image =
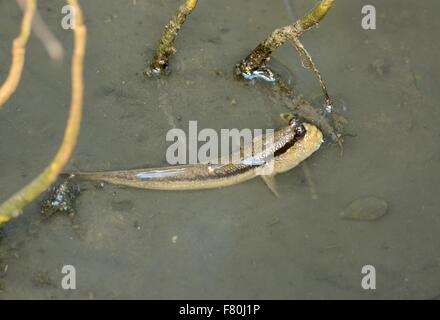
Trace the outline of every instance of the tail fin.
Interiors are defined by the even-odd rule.
[[[76,175],[72,172],[62,172],[59,174],[59,178],[68,178],[72,176],[73,177]]]
[[[103,179],[104,180],[106,175],[102,172],[84,172],[78,171],[80,172],[64,172],[60,173],[59,177],[61,178],[70,179],[79,179],[95,181]]]

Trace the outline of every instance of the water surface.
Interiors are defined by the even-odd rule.
[[[220,190],[181,192],[165,192],[120,188],[107,185],[102,190],[86,183],[77,204],[78,213],[73,220],[60,215],[44,222],[39,213],[41,198],[25,208],[23,215],[0,230],[0,298],[257,298],[283,299],[360,298],[434,298],[440,295],[440,225],[438,187],[440,179],[439,108],[440,91],[435,88],[440,80],[438,57],[439,3],[434,0],[419,2],[414,0],[360,1],[339,0],[319,28],[306,33],[303,39],[328,84],[330,92],[346,109],[344,115],[349,121],[342,156],[338,146],[326,144],[306,162],[308,168],[299,167],[277,177],[281,198],[275,198],[260,179]],[[288,0],[202,1],[185,25],[176,44],[179,53],[172,59],[172,73],[168,78],[155,81],[144,79],[142,72],[155,47],[163,27],[181,1],[136,1],[95,0],[82,2],[89,34],[86,59],[84,116],[79,142],[68,169],[96,170],[165,165],[166,134],[173,127],[186,129],[190,120],[197,120],[200,128],[272,128],[280,125],[278,114],[288,109],[259,89],[236,83],[232,76],[233,66],[275,28],[288,24],[316,4],[311,0]],[[40,13],[65,45],[67,58],[61,66],[51,63],[39,41],[31,37],[22,81],[16,93],[0,112],[0,200],[4,200],[38,174],[53,157],[61,140],[69,106],[71,33],[60,28],[61,6],[58,0],[39,2]],[[275,55],[276,64],[286,67],[284,74],[309,101],[319,101],[320,90],[313,75],[302,67],[293,48],[286,44]],[[18,31],[20,12],[14,1],[1,1],[0,6],[0,78],[4,79],[10,63],[10,43]],[[386,215],[374,222],[341,220],[338,213],[356,199],[372,196],[385,200],[389,208]],[[364,4],[374,4],[377,10],[377,30],[366,31],[361,28],[361,9]],[[61,267],[70,264],[77,269],[77,290],[61,290]],[[377,290],[363,290],[361,285],[363,265],[374,265],[377,273]],[[310,180],[314,184],[317,200],[310,189]]]

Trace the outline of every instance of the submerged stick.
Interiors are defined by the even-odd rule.
[[[315,184],[313,179],[312,176],[309,166],[306,162],[303,162],[301,166],[303,170],[304,175],[306,184],[308,185],[310,191],[311,197],[312,200],[316,200],[319,198],[317,193],[316,190]]]
[[[179,7],[176,13],[165,27],[155,54],[148,68],[144,71],[145,75],[150,77],[155,76],[159,76],[165,72],[169,64],[169,60],[170,56],[176,52],[174,45],[175,40],[180,29],[186,20],[188,15],[194,10],[197,4],[198,0],[187,0],[184,4]]]
[[[308,53],[299,40],[302,33],[315,26],[321,21],[332,7],[334,0],[321,0],[319,4],[309,13],[299,20],[292,24],[275,30],[262,42],[244,59],[236,66],[235,73],[237,76],[241,76],[246,79],[261,78],[272,81],[276,81],[270,69],[267,68],[266,64],[270,59],[273,52],[287,41],[291,40],[296,49],[300,54],[304,66],[309,66],[317,76],[324,94],[326,98],[326,102],[330,104],[330,99],[325,85],[319,72]]]
[[[12,60],[10,69],[6,80],[0,88],[0,109],[15,91],[19,83],[25,61],[25,57],[26,45],[30,34],[32,23],[36,8],[36,0],[27,0],[26,7],[24,10],[21,26],[21,31],[18,37],[14,39],[12,47]]]
[[[34,17],[32,23],[32,29],[35,34],[39,39],[45,48],[48,54],[52,60],[62,60],[64,54],[64,50],[62,45],[60,42],[52,32],[42,18],[37,9],[36,8]],[[27,0],[16,0],[21,9],[24,11],[26,7]]]
[[[86,29],[83,23],[82,12],[77,0],[66,0],[74,9],[75,18],[74,35],[74,50],[72,60],[71,91],[71,101],[69,117],[65,131],[63,142],[51,163],[47,166],[43,172],[27,185],[0,205],[0,224],[7,222],[12,218],[16,217],[22,213],[22,208],[33,200],[53,183],[69,160],[76,144],[79,131],[83,104],[83,77],[84,59],[86,40]]]

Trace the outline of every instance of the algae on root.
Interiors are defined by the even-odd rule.
[[[76,212],[75,200],[79,196],[80,192],[79,187],[71,183],[70,179],[68,179],[60,185],[51,188],[49,195],[42,203],[41,210],[41,214],[46,218],[50,217],[57,213],[63,213],[73,217]]]

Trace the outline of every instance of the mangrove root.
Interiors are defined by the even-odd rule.
[[[170,56],[176,52],[174,45],[175,40],[180,29],[186,20],[188,15],[194,10],[197,4],[198,0],[187,0],[184,4],[179,7],[176,13],[165,27],[159,43],[158,47],[152,60],[149,66],[144,72],[148,77],[158,76],[166,72],[169,64],[169,60]]]
[[[317,76],[325,97],[327,106],[331,106],[331,102],[325,85],[319,72],[311,57],[299,40],[302,33],[315,26],[323,19],[333,5],[334,0],[321,0],[319,4],[309,13],[301,19],[292,24],[275,30],[262,42],[244,59],[235,67],[235,75],[249,80],[257,78],[273,82],[276,80],[273,73],[266,65],[270,59],[273,52],[287,41],[290,40],[300,55],[303,65],[308,68],[312,69]]]

